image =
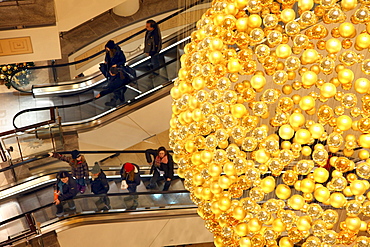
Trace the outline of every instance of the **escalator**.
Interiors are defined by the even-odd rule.
[[[22,232],[29,228],[29,219],[24,215],[32,215],[37,221],[45,224],[45,226],[53,224],[58,220],[55,214],[56,209],[51,203],[53,200],[53,186],[55,182],[56,173],[61,170],[70,170],[67,164],[56,159],[51,158],[45,155],[35,159],[15,165],[14,167],[22,167],[29,170],[29,176],[14,183],[9,186],[0,187],[0,208],[5,212],[7,206],[11,205],[13,211],[19,209],[18,213],[13,213],[10,218],[2,215],[0,225],[0,236],[4,236],[0,242],[7,241],[3,238],[11,235],[14,239]],[[78,194],[75,200],[76,210],[69,210],[66,205],[65,215],[61,218],[66,219],[73,218],[79,215],[89,216],[102,213],[106,214],[119,213],[130,211],[140,212],[161,209],[159,210],[178,208],[193,208],[194,204],[189,197],[189,193],[185,190],[181,179],[175,176],[168,193],[159,191],[163,186],[163,181],[158,181],[158,188],[155,190],[147,190],[145,187],[149,182],[150,177],[149,172],[149,167],[141,166],[141,172],[142,182],[138,187],[138,193],[134,194],[130,194],[120,189],[120,180],[119,172],[121,164],[120,161],[127,158],[134,153],[143,155],[143,151],[115,151],[116,154],[107,158],[101,162],[102,168],[105,172],[110,185],[110,189],[108,193],[111,203],[109,211],[100,211],[95,203],[99,198],[91,193],[88,188],[84,195]],[[10,168],[0,169],[0,174],[7,172]],[[119,158],[119,152],[126,157]],[[137,197],[134,202],[133,197]],[[3,234],[5,231],[8,235]]]
[[[86,126],[87,123],[97,122],[104,124],[124,115],[128,108],[132,112],[134,108],[138,109],[143,106],[155,101],[168,95],[174,81],[177,77],[177,73],[180,67],[179,57],[184,53],[184,47],[190,40],[190,35],[195,29],[195,22],[177,27],[176,31],[166,37],[163,43],[163,48],[160,54],[161,67],[156,71],[160,75],[153,77],[152,75],[154,71],[148,66],[150,62],[150,58],[142,54],[133,58],[128,61],[128,65],[136,70],[137,75],[137,79],[129,84],[125,93],[125,102],[117,102],[117,107],[106,106],[105,103],[109,102],[113,95],[113,93],[97,99],[94,98],[102,89],[106,80],[103,75],[99,72],[87,77],[78,78],[72,81],[60,83],[53,85],[33,85],[27,89],[23,88],[17,88],[16,79],[12,85],[19,90],[25,92],[32,92],[36,102],[35,106],[21,111],[16,114],[13,119],[13,126],[18,129],[35,123],[34,119],[40,122],[50,118],[50,112],[55,110],[55,115],[61,118],[62,127],[71,126],[73,130],[78,129],[78,125]],[[171,23],[173,18],[177,16],[181,13],[193,9],[203,9],[210,4],[208,0],[199,0],[189,6],[174,13],[158,22],[164,25]],[[101,51],[80,61],[67,64],[36,67],[28,70],[32,70],[34,74],[42,73],[42,71],[53,69],[57,67],[68,67],[94,59],[105,51]],[[144,33],[145,29],[126,38],[116,43],[122,44],[131,40],[136,40],[138,35]],[[27,73],[25,71],[20,71],[12,77],[15,78]]]
[[[168,94],[173,82],[177,76],[177,72],[180,66],[179,58],[182,54],[184,46],[190,39],[186,34],[190,33],[188,28],[172,38],[167,42],[168,46],[163,49],[160,54],[161,66],[157,71],[159,75],[153,78],[152,75],[155,70],[149,69],[149,61],[148,57],[139,56],[129,62],[129,65],[136,70],[137,75],[137,79],[129,84],[125,94],[125,102],[119,102],[121,108],[128,105],[132,106],[133,104],[160,91],[163,92],[156,97],[160,98],[163,97],[163,93]],[[104,96],[98,99],[93,99],[102,89],[102,85],[100,84],[81,93],[70,96],[57,96],[40,99],[53,107],[52,108],[57,109],[57,115],[61,117],[63,126],[70,125],[82,122],[87,122],[95,120],[116,110],[119,105],[115,107],[106,106],[105,103],[111,100],[113,93]],[[37,121],[49,119],[50,106],[32,108],[21,111],[14,116],[13,123],[15,128],[20,128],[24,126],[32,124],[29,120],[33,116],[37,115]],[[54,91],[53,95],[62,95],[65,91],[68,95],[76,84],[66,84],[62,90]],[[94,78],[101,81],[103,76],[100,75]],[[70,89],[65,89],[67,86]],[[60,88],[63,86],[58,86]]]

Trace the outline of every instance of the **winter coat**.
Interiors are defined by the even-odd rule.
[[[110,77],[108,81],[107,89],[105,89],[100,92],[100,96],[103,96],[113,92],[119,88],[122,87],[130,82],[130,79],[125,77],[123,74],[124,73],[119,72],[117,75],[113,76]],[[124,89],[126,88],[121,88]]]
[[[101,170],[101,171],[98,176],[98,177],[94,179],[91,183],[91,191],[95,194],[106,194],[109,190],[109,185],[107,180],[106,177],[105,173]]]
[[[148,53],[151,57],[152,56],[159,53],[162,48],[162,39],[160,31],[160,30],[158,27],[151,31],[146,31],[145,38],[145,40],[144,53]]]
[[[126,58],[123,52],[119,46],[117,45],[116,44],[114,49],[116,50],[116,51],[112,58],[111,56],[110,58],[110,52],[108,51],[106,51],[105,58],[105,63],[106,61],[108,72],[113,65],[117,65],[117,67],[123,66],[126,62]]]
[[[126,180],[126,183],[129,184],[133,184],[140,185],[141,181],[140,173],[140,169],[138,165],[131,163],[134,165],[135,169],[135,173],[134,180],[130,180],[129,177],[129,173],[127,173],[124,169],[124,164],[122,167],[120,171],[120,173],[122,180]]]
[[[77,184],[75,180],[70,175],[68,181],[65,185],[63,182],[62,187],[62,191],[59,190],[59,188],[58,184],[61,183],[62,183],[58,175],[57,181],[54,187],[54,190],[58,192],[60,192],[58,196],[58,198],[61,202],[62,201],[68,200],[74,198],[77,194],[78,193],[77,188]]]
[[[52,157],[57,158],[60,160],[67,162],[71,166],[72,170],[72,176],[76,178],[77,179],[83,178],[88,179],[89,177],[89,173],[88,166],[84,157],[84,156],[81,157],[81,161],[77,161],[76,159],[72,159],[72,157],[70,156],[65,156],[58,153],[53,153]]]
[[[168,163],[167,164],[163,163],[160,163],[160,165],[159,169],[163,171],[164,171],[164,177],[169,178],[172,180],[173,178],[174,172],[174,168],[173,159],[171,155],[167,152]],[[145,153],[147,162],[152,164],[150,172],[151,175],[154,171],[155,167],[155,164],[154,166],[155,159],[158,155],[158,150],[151,149],[147,149]],[[153,155],[154,159],[152,161],[152,157]]]

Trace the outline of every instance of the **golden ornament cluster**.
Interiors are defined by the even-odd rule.
[[[185,179],[184,185],[191,193],[191,197],[198,207],[198,213],[205,221],[205,226],[214,234],[216,246],[294,246],[315,247],[353,244],[357,247],[369,247],[370,220],[370,161],[369,157],[370,139],[370,60],[370,0],[214,0],[211,6],[197,23],[197,30],[191,34],[191,42],[185,46],[178,77],[171,91],[173,102],[169,144],[174,153],[174,159],[178,166],[178,174]]]

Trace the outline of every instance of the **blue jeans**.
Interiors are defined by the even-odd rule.
[[[154,169],[153,175],[151,179],[150,178],[150,183],[147,187],[147,189],[152,189],[156,187],[158,185],[156,184],[158,180],[159,180],[161,175],[160,174],[157,169]],[[171,184],[171,180],[169,181],[167,181],[167,177],[165,176],[163,176],[165,181],[163,191],[168,191]]]
[[[77,178],[79,179],[76,178],[77,185],[83,186],[87,186],[85,184],[85,182],[84,178]]]
[[[151,60],[152,68],[155,69],[159,67],[160,67],[159,54],[160,53],[158,53],[154,54],[152,57],[151,55]],[[155,74],[155,73],[159,74],[159,73],[155,71],[156,72],[152,72]]]

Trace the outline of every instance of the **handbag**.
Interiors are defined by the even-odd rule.
[[[126,180],[122,180],[121,185],[121,189],[124,190],[128,188],[128,186]]]
[[[100,63],[99,65],[99,69],[105,77],[108,77],[108,68],[107,64],[103,63]]]
[[[122,70],[125,75],[126,78],[126,76],[128,77],[130,81],[132,81],[136,79],[136,73],[135,69],[132,68],[126,65],[127,66],[122,66]]]

